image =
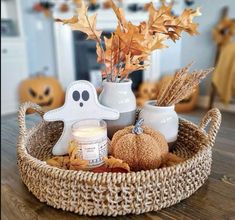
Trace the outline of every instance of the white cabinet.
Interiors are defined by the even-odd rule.
[[[28,69],[26,49],[23,27],[22,23],[21,6],[21,0],[12,0],[8,1],[1,1],[1,19],[7,19],[13,21],[16,28],[17,36],[6,37],[5,35],[1,35],[1,115],[6,114],[17,112],[19,104],[18,92],[19,84],[22,80],[28,77]]]
[[[25,45],[24,41],[20,39],[5,39],[7,40],[1,39],[2,46],[1,51],[1,114],[7,114],[12,113],[17,111],[19,103],[18,100],[18,91],[19,83],[24,79],[28,77],[27,59]]]

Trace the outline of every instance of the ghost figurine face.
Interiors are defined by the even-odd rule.
[[[71,131],[71,127],[73,123],[79,120],[88,119],[98,119],[115,120],[119,118],[119,111],[104,106],[99,103],[98,100],[96,91],[94,87],[90,82],[84,80],[80,80],[72,83],[67,87],[65,102],[63,106],[57,109],[52,110],[44,114],[44,120],[49,121],[64,121],[64,127],[63,132],[61,136],[56,144],[53,149],[53,155],[62,155],[67,153],[69,140]]]
[[[70,89],[66,98],[69,102],[73,102],[74,104],[75,105],[80,107],[81,108],[86,108],[86,106],[91,104],[95,102],[95,96],[93,95],[95,91],[93,91],[93,86],[91,86],[88,84],[80,83],[76,83],[78,84],[73,85]]]

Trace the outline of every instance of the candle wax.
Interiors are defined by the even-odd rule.
[[[91,127],[93,126],[85,126],[87,127],[83,127],[77,128],[77,129],[73,131],[73,136],[79,138],[90,138],[101,137],[106,135],[106,130],[104,128],[95,126]]]

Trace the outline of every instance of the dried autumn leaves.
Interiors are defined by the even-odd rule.
[[[64,169],[73,170],[87,170],[88,165],[88,161],[80,159],[81,158],[77,157],[77,149],[76,145],[72,142],[70,142],[68,150],[68,155],[62,156],[56,156],[47,160],[46,161],[47,164],[53,166]]]
[[[70,25],[72,29],[81,31],[87,34],[87,38],[97,41],[97,62],[105,65],[105,67],[102,73],[103,77],[107,79],[107,81],[118,82],[126,79],[132,71],[145,69],[148,65],[148,58],[152,51],[166,47],[163,42],[168,39],[175,41],[179,39],[183,31],[193,35],[197,34],[197,24],[193,23],[193,18],[200,15],[199,9],[195,10],[189,9],[185,9],[180,16],[173,16],[171,13],[171,6],[161,5],[163,6],[157,10],[151,2],[148,7],[149,17],[148,21],[141,22],[139,25],[135,25],[126,20],[122,9],[119,8],[110,0],[112,8],[115,13],[118,20],[118,24],[116,29],[109,38],[104,37],[104,47],[101,38],[102,31],[96,30],[96,14],[88,17],[87,8],[82,0],[81,8],[77,8],[76,15],[69,19],[55,19],[59,22]]]
[[[104,165],[94,168],[89,168],[88,163],[90,163],[86,160],[82,160],[78,155],[78,148],[76,144],[72,141],[71,141],[69,145],[68,151],[68,155],[60,156],[56,156],[51,158],[47,160],[46,161],[47,164],[55,167],[60,168],[67,170],[78,170],[76,171],[82,170],[86,171],[87,170],[98,173],[103,172],[120,172],[125,173],[130,171],[130,168],[128,164],[123,162],[122,160],[114,158],[115,157],[104,158]]]

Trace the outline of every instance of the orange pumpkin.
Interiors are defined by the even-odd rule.
[[[49,110],[60,107],[64,102],[65,94],[60,83],[53,77],[41,75],[37,75],[29,78],[21,82],[19,88],[19,96],[21,104],[23,102],[30,101],[39,105],[45,110]],[[29,109],[28,113],[33,113],[33,111]]]
[[[157,93],[157,84],[154,82],[148,82],[146,81],[141,84],[138,92],[137,105],[141,107],[142,106],[143,106],[145,102],[149,100],[153,100],[156,99]]]
[[[129,165],[132,171],[146,170],[158,168],[162,163],[163,158],[167,156],[169,150],[168,145],[164,136],[159,132],[152,129],[147,126],[143,126],[143,119],[139,119],[134,126],[130,126],[118,131],[114,135],[112,139],[110,152],[112,156],[118,159],[122,160]]]

